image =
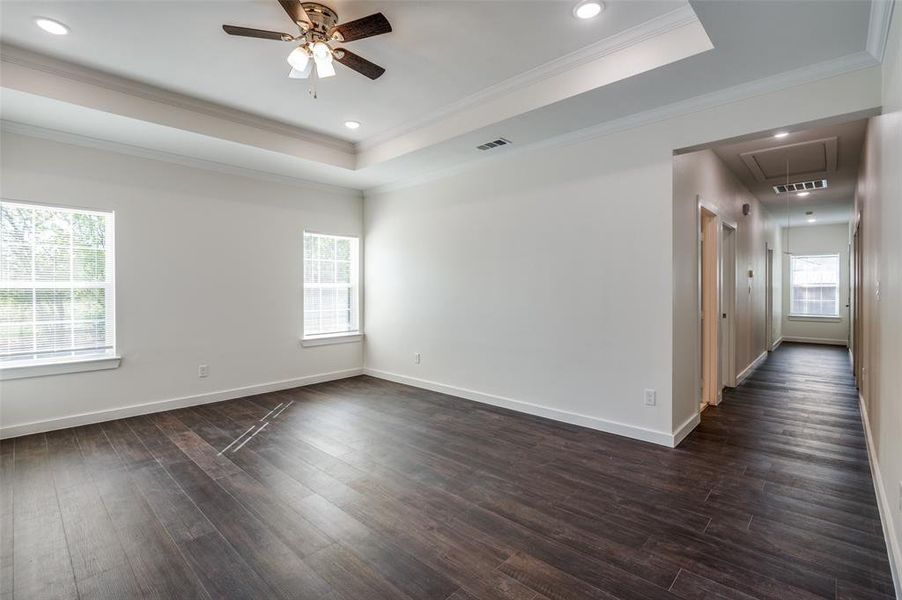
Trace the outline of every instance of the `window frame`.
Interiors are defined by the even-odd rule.
[[[795,320],[836,321],[841,320],[841,287],[842,273],[841,254],[837,252],[826,252],[814,253],[811,252],[802,254],[790,254],[789,259],[789,303],[788,318]],[[801,313],[794,312],[793,308],[795,301],[795,291],[796,287],[793,281],[794,270],[793,263],[795,259],[818,258],[826,258],[824,257],[836,258],[835,311],[833,314],[822,315]]]
[[[109,346],[97,351],[83,351],[73,350],[64,355],[35,357],[31,355],[20,360],[0,361],[0,381],[7,380],[52,375],[102,370],[118,368],[121,362],[117,341],[116,295],[116,210],[23,200],[1,197],[0,203],[74,213],[88,214],[102,216],[108,219],[104,250],[106,280],[103,285],[87,286],[105,290],[105,324]]]
[[[331,233],[309,229],[304,229],[301,238],[301,292],[300,297],[301,333],[301,345],[305,347],[313,347],[327,345],[358,342],[363,339],[363,313],[361,304],[362,272],[362,239],[356,235]],[[340,239],[346,239],[351,240],[350,281],[349,288],[351,292],[350,303],[351,321],[356,326],[353,330],[326,333],[306,334],[305,297],[307,287],[306,274],[306,265],[307,261],[305,239],[307,235],[322,236]]]

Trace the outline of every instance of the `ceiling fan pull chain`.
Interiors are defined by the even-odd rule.
[[[318,79],[317,75],[311,78],[311,85],[308,90],[308,94],[310,94],[315,101],[318,97],[316,85]]]

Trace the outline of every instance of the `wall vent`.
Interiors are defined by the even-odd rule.
[[[484,151],[492,149],[496,147],[507,145],[512,143],[510,141],[504,138],[498,138],[498,139],[485,143],[481,145],[477,146],[477,150]]]
[[[780,194],[790,192],[798,192],[824,189],[828,187],[826,178],[821,180],[817,180],[776,185],[773,188],[776,194]]]

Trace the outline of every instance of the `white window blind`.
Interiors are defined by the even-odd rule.
[[[109,213],[0,201],[0,364],[13,364],[20,361],[53,360],[65,361],[77,357],[112,354],[114,350],[114,289],[113,214]]]
[[[790,315],[798,316],[835,317],[839,315],[839,255],[792,255],[790,259],[791,295]]]
[[[328,235],[304,232],[304,285],[303,308],[303,337],[358,332],[358,285],[359,258],[357,238]]]

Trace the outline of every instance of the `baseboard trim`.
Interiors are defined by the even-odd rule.
[[[364,374],[374,377],[419,388],[455,396],[476,402],[508,409],[515,411],[618,435],[674,448],[675,434],[653,430],[572,412],[552,408],[524,401],[486,393],[428,380],[365,367]]]
[[[118,408],[84,413],[53,419],[9,426],[0,428],[0,439],[4,439],[130,417],[222,401],[253,395],[283,390],[362,375],[363,368],[354,368],[259,384],[157,401]]]
[[[736,380],[736,384],[737,386],[743,382],[752,372],[756,368],[767,358],[768,353],[765,351],[755,358],[752,363],[748,365],[745,369],[738,374]]]
[[[782,341],[790,342],[807,343],[818,344],[833,345],[848,346],[848,341],[843,339],[818,338],[791,336],[783,336]]]
[[[865,433],[868,454],[872,477],[874,484],[884,537],[888,551],[888,558],[897,598],[902,600],[902,550],[895,536],[895,531],[892,506],[888,499],[881,474],[872,436],[867,410],[863,397],[859,393],[859,407]]]
[[[770,349],[771,351],[775,351],[782,343],[784,341],[784,337],[782,336],[776,340],[772,345]]]
[[[700,422],[700,411],[691,416],[674,432],[673,437],[672,447],[677,447],[689,433],[691,433]]]

